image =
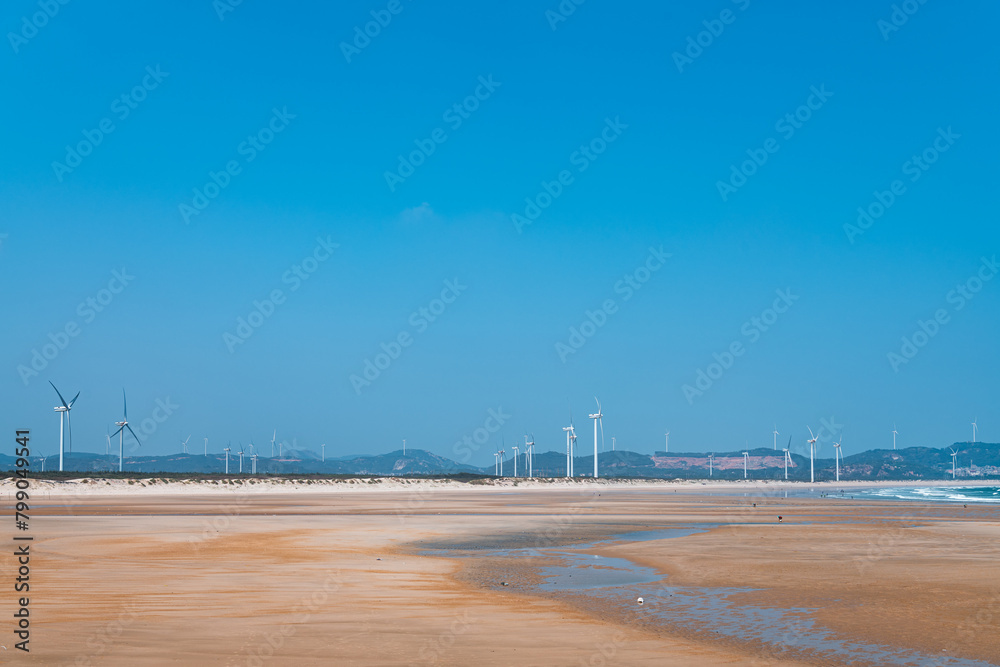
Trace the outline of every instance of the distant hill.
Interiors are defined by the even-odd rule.
[[[424,450],[408,449],[405,456],[401,449],[386,454],[331,458],[324,462],[311,451],[288,450],[280,457],[257,457],[257,474],[316,474],[372,476],[415,476],[473,474],[493,476],[495,466],[477,467],[466,465]],[[649,455],[628,451],[611,451],[599,454],[601,477],[683,479],[716,479],[738,480],[744,478],[744,458],[740,451],[716,453],[710,465],[707,453],[659,452]],[[844,457],[840,464],[842,480],[934,480],[951,479],[951,454],[947,448],[911,447],[897,450],[872,450]],[[224,474],[226,464],[224,454],[173,454],[164,456],[130,456],[124,460],[126,473],[183,473]],[[957,479],[1000,478],[1000,444],[980,443],[957,443],[951,446],[960,452],[957,461]],[[783,452],[765,448],[749,450],[746,475],[748,479],[785,479]],[[92,474],[118,471],[118,457],[75,452],[65,455],[65,469]],[[535,453],[532,473],[537,477],[564,477],[566,473],[566,453],[550,451]],[[788,473],[788,480],[809,481],[809,458],[792,453]],[[816,481],[835,479],[835,462],[831,457],[814,461]],[[593,454],[574,458],[574,472],[577,477],[591,477],[593,470]],[[240,472],[239,456],[229,454],[229,474],[234,475]],[[0,469],[13,470],[15,463],[14,457],[0,455]],[[514,460],[506,459],[502,467],[505,477],[514,475]],[[48,456],[45,463],[46,472],[56,470],[58,456]],[[523,453],[517,463],[518,476],[528,475]],[[244,456],[242,474],[250,474],[253,465],[249,456]],[[34,473],[40,472],[39,459],[33,458]]]

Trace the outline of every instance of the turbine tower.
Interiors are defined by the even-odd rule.
[[[228,461],[229,453],[231,450],[227,443],[227,447],[224,448],[225,456],[225,474],[228,475]]]
[[[256,475],[257,460],[258,456],[256,453],[253,453],[251,457],[252,467],[252,475]]]
[[[519,449],[517,445],[512,447],[514,455],[513,459],[514,461],[514,472],[513,477],[516,478],[517,476],[517,460],[519,453]]]
[[[603,427],[603,416],[599,400],[595,397],[598,407],[597,412],[589,415],[589,418],[594,419],[594,464],[593,477],[598,479],[598,441],[597,437],[598,429],[598,423],[600,423],[602,442],[604,438]]]
[[[125,391],[123,388],[123,420],[115,423],[119,428],[115,435],[119,435],[120,439],[119,464],[119,472],[123,472],[123,444],[124,430],[127,429],[135,438],[140,447],[141,446],[141,442],[129,425],[127,419],[127,403]]]
[[[670,432],[668,430],[665,434],[665,453],[669,453],[669,436]]]
[[[776,439],[779,434],[779,433],[776,428],[776,424],[775,424],[773,432],[774,441],[773,444],[773,448],[776,452],[777,447],[776,446]]]
[[[499,476],[499,451],[494,452],[495,460],[495,476]]]
[[[525,436],[526,446],[526,452],[529,474],[529,478],[533,478],[533,452],[535,443],[534,442],[533,435],[529,443],[527,434]]]
[[[572,422],[571,425],[562,429],[566,432],[566,477],[572,477],[571,454],[571,434],[573,430]]]
[[[896,450],[896,437],[898,433],[895,423],[894,422],[893,432],[892,430],[893,440],[893,450]]]
[[[60,416],[59,466],[59,471],[63,471],[64,467],[64,421],[66,425],[66,440],[69,442],[71,450],[71,423],[70,412],[73,406],[80,394],[80,392],[70,401],[67,403],[53,383],[50,380],[50,384],[56,392],[62,405],[54,407],[54,411],[58,412]]]
[[[749,451],[743,451],[742,453],[744,460],[744,479],[746,480],[748,477],[748,463]]]
[[[244,449],[241,443],[240,442],[239,459],[239,474],[242,474],[242,469],[244,454]]]
[[[323,444],[321,444],[322,462],[326,463],[325,462],[325,443]]]
[[[570,453],[570,477],[575,477],[575,443],[578,437],[575,433],[575,428],[571,428],[571,434],[570,438],[571,442]]]
[[[806,426],[809,430],[811,438],[808,442],[810,446],[810,472],[811,482],[814,482],[814,461],[815,445],[817,441],[817,437],[813,433],[810,427]]]
[[[835,449],[836,478],[836,481],[839,482],[839,462],[842,456],[842,452],[841,448],[842,442],[842,437],[840,442],[839,441],[833,445]]]
[[[976,417],[972,423],[973,431],[973,437],[972,441],[974,445],[975,444],[977,440],[977,419]]]
[[[786,482],[788,478],[788,464],[790,460],[790,456],[788,447],[783,449],[784,455],[784,478]]]
[[[272,436],[271,445],[271,458],[274,458],[274,448],[276,437],[276,429],[275,429]]]
[[[208,439],[206,436],[204,439],[204,456],[208,457],[207,456],[207,449]]]
[[[949,448],[951,451],[952,462],[952,466],[953,480],[957,479],[956,478],[956,459],[958,454],[957,450],[952,449],[954,448]]]
[[[182,453],[185,454],[189,454],[187,444],[191,438],[190,434],[183,442],[182,440]]]
[[[708,456],[710,467],[710,477],[714,476],[713,475],[713,472],[714,454],[709,454]]]

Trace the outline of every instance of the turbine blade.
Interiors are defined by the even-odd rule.
[[[126,423],[123,427],[128,429],[128,430],[133,436],[136,440],[138,445],[141,446],[141,441],[128,424]]]
[[[49,381],[51,386],[53,386],[53,388],[56,392],[63,406],[68,408],[68,407],[65,400],[61,394],[55,386],[51,381]]]
[[[124,425],[118,429],[115,433],[110,435],[110,437],[112,437],[116,436],[125,428]]]
[[[812,431],[811,432],[811,427],[808,427],[807,425],[808,431],[809,429],[811,439],[815,439],[815,437]]]
[[[67,422],[66,445],[66,451],[71,453],[72,449],[72,438],[71,417],[71,413],[68,409],[66,413]]]
[[[125,391],[123,387],[123,407],[124,421],[128,422],[127,421],[127,401]]]
[[[78,392],[76,396],[70,401],[67,407],[70,408],[74,405],[76,401],[79,397],[81,392]]]

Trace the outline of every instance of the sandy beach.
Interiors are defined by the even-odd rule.
[[[33,483],[39,501],[32,509],[31,654],[17,654],[17,662],[52,665],[279,664],[408,665],[767,665],[848,664],[890,664],[898,656],[919,656],[917,664],[1000,664],[1000,506],[782,496],[784,485],[518,483],[472,487],[452,482],[386,482],[331,485],[213,485],[98,483]],[[622,558],[657,579],[603,591],[543,589],[546,569],[576,555],[615,564]],[[687,528],[690,534],[616,538],[627,532]],[[13,582],[16,564],[7,557],[0,575]],[[737,496],[704,494],[704,490],[739,489]],[[4,658],[11,659],[13,635],[8,633]],[[10,482],[4,482],[5,505],[10,513]],[[645,595],[643,606],[634,604],[634,591]]]

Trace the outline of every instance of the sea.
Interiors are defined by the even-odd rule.
[[[851,489],[850,494],[856,498],[876,498],[898,500],[911,500],[959,503],[1000,504],[1000,486],[979,486],[973,487],[951,486],[936,486],[934,487],[896,487],[861,489]]]

